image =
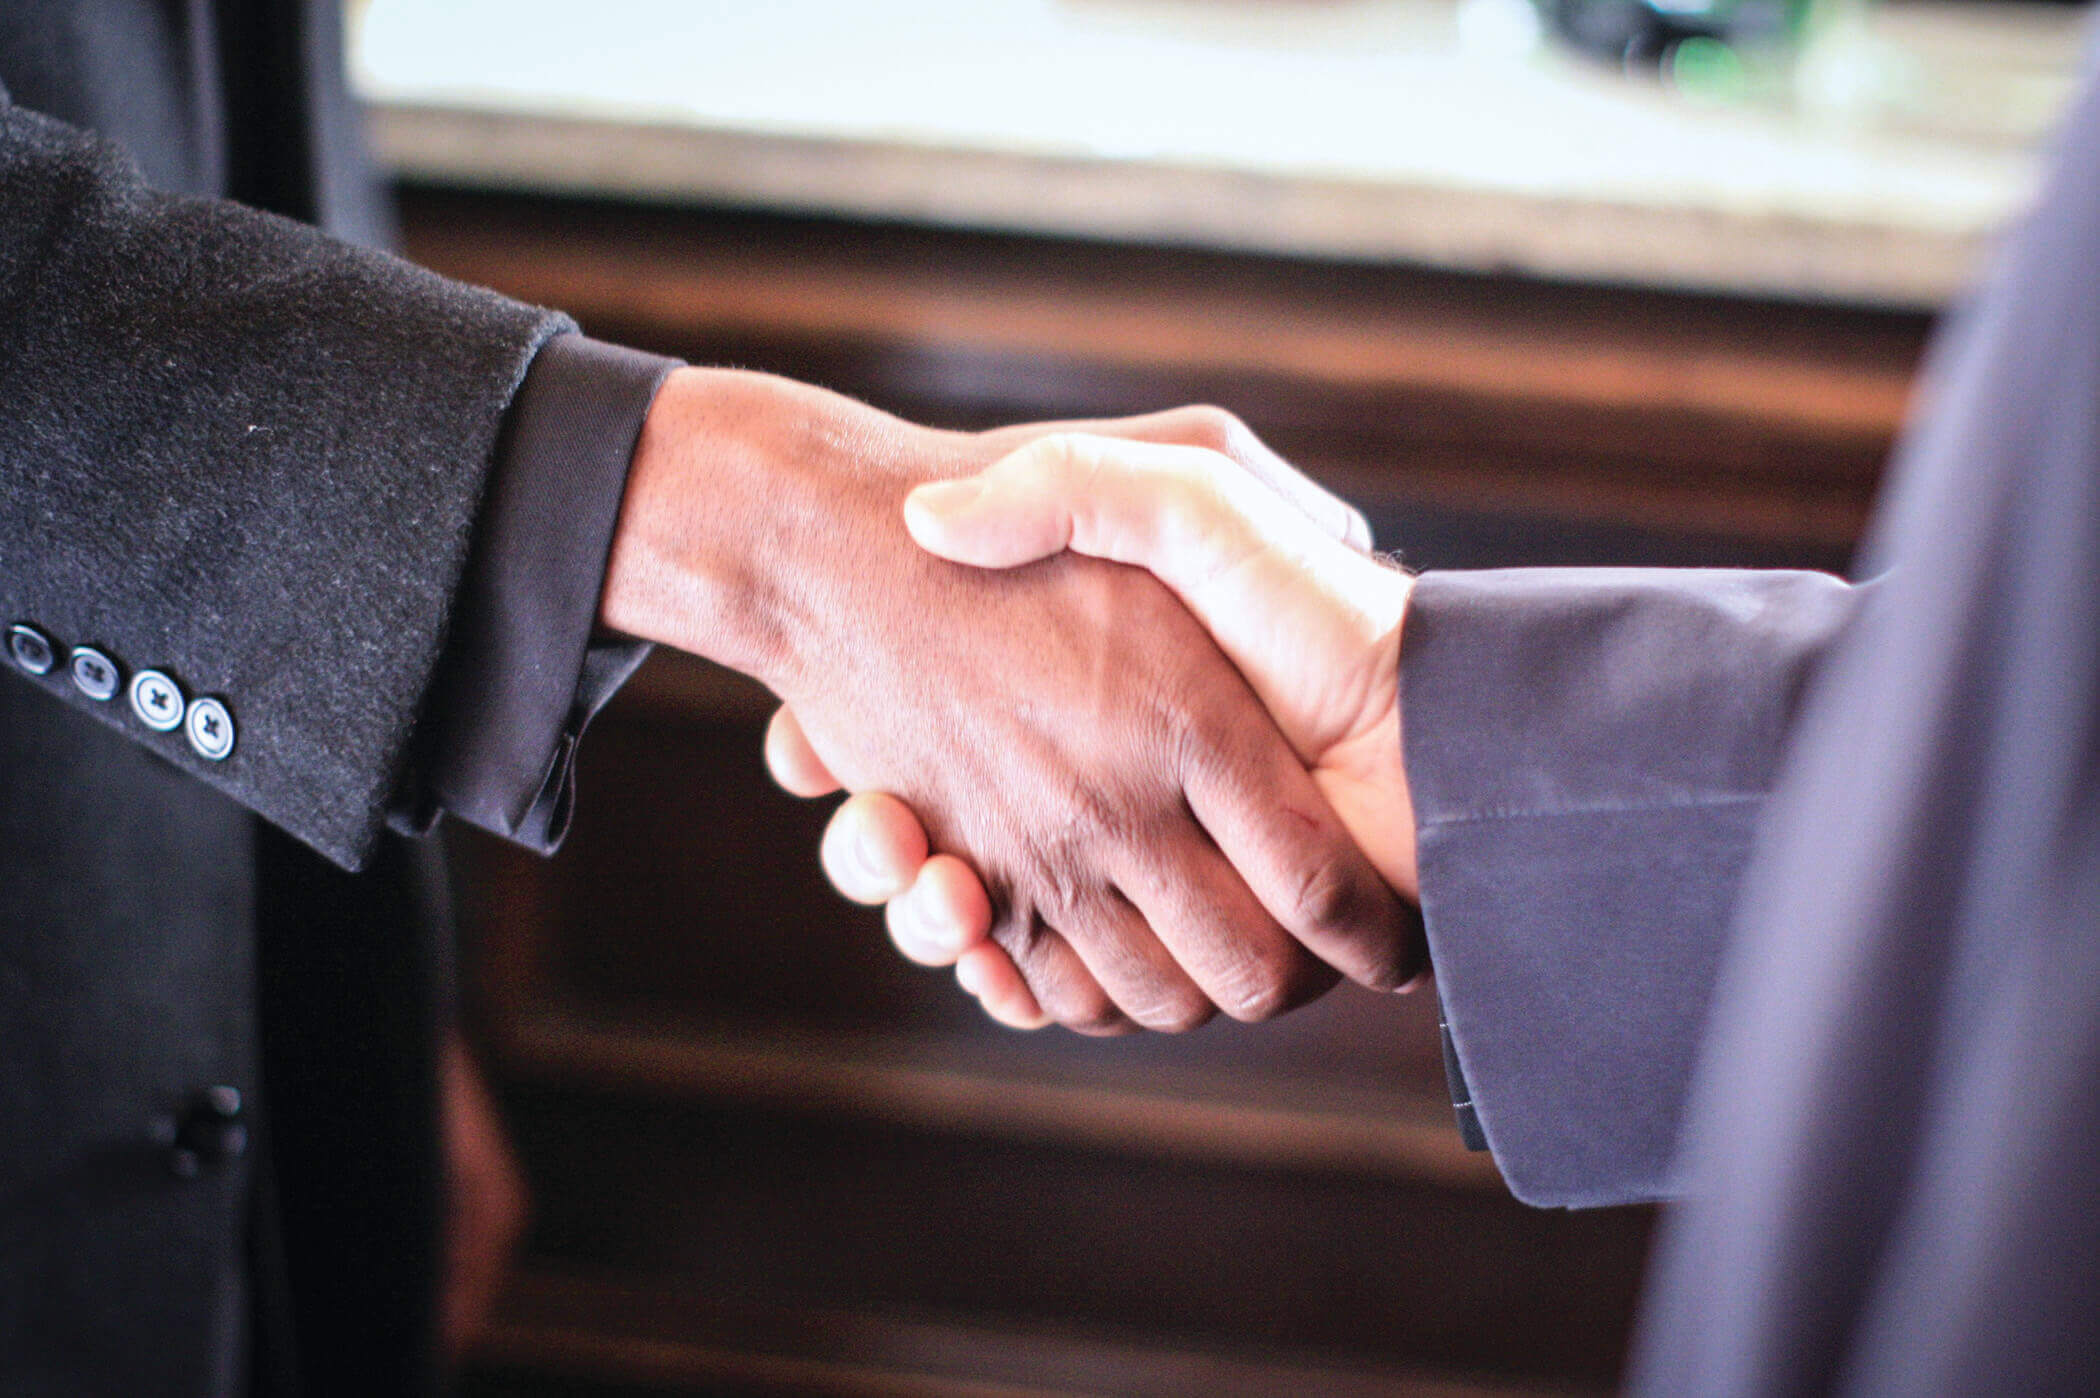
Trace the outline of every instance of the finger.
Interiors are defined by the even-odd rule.
[[[823,796],[840,789],[841,784],[815,753],[791,708],[783,704],[770,719],[764,740],[764,754],[767,767],[777,784],[792,794],[807,798]]]
[[[1037,1030],[1053,1022],[1043,1010],[1004,950],[992,943],[985,943],[964,953],[956,964],[957,980],[964,990],[977,998],[988,1017],[1008,1027],[1023,1030]]]
[[[1228,722],[1198,730],[1224,734],[1221,746],[1192,757],[1184,773],[1184,788],[1196,817],[1271,916],[1307,949],[1344,975],[1374,989],[1395,990],[1413,979],[1426,953],[1399,901],[1349,836],[1306,770],[1274,731]]]
[[[1212,1002],[1237,1020],[1263,1020],[1313,999],[1333,987],[1337,973],[1302,947],[1270,914],[1202,830],[1191,828],[1149,841],[1115,878],[1167,949]]]
[[[924,485],[906,497],[906,524],[916,542],[934,554],[977,567],[1010,568],[1068,550],[1148,569],[1188,601],[1233,563],[1263,546],[1252,522],[1262,503],[1243,481],[1235,499],[1223,474],[1233,469],[1216,453],[1180,446],[1122,442],[1078,433],[1042,437],[1000,460],[976,477]]]
[[[1210,406],[1188,406],[1134,417],[1037,423],[983,433],[985,440],[1015,448],[1044,435],[1057,432],[1089,433],[1113,438],[1203,447],[1223,453],[1247,474],[1293,506],[1324,533],[1360,551],[1369,551],[1374,538],[1367,519],[1360,511],[1291,465],[1233,413]]]
[[[1214,1016],[1217,1007],[1161,943],[1144,918],[1128,900],[1111,890],[1079,907],[1061,912],[1055,927],[1114,1005],[1134,1024],[1159,1032],[1179,1033],[1198,1027]]]
[[[1011,918],[992,932],[993,943],[1003,950],[1041,1009],[1053,1021],[1076,1032],[1093,1036],[1125,1035],[1136,1029],[1064,936],[1031,915],[1025,925]]]
[[[972,868],[957,857],[942,854],[927,860],[917,871],[908,888],[888,904],[885,913],[886,928],[900,952],[909,959],[928,966],[951,965],[975,947],[986,944],[992,926],[991,902]]]
[[[1101,434],[1210,448],[1223,454],[1260,483],[1296,507],[1324,533],[1360,551],[1368,551],[1374,542],[1369,522],[1362,512],[1290,464],[1235,415],[1209,406],[1184,407],[1112,425]]]
[[[1069,437],[1055,436],[1028,445],[995,463],[979,476],[922,485],[907,495],[904,510],[907,529],[918,546],[939,557],[980,568],[1012,568],[1063,552],[1073,540],[1073,510],[1083,488],[1070,478]]]
[[[820,845],[820,862],[833,886],[845,897],[864,904],[882,904],[900,895],[909,887],[928,857],[926,834],[909,808],[895,798],[881,793],[859,793],[847,799],[829,821]]]

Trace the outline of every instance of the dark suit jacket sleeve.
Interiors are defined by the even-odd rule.
[[[1668,1196],[1679,1122],[1739,882],[1804,684],[1853,609],[1859,590],[1822,573],[1678,570],[1541,569],[1422,575],[1407,620],[1401,675],[1406,767],[1416,812],[1423,909],[1451,1044],[1481,1130],[1513,1192],[1534,1204],[1578,1207]]]
[[[0,625],[31,623],[58,645],[60,663],[36,682],[348,866],[369,852],[408,764],[412,735],[440,660],[502,421],[529,364],[567,320],[328,239],[307,227],[225,203],[155,194],[116,147],[45,117],[0,104],[0,562]],[[99,703],[67,680],[63,658],[73,645],[97,646],[130,674],[147,666],[167,673],[190,697],[217,696],[232,713],[239,740],[224,761],[206,761],[177,732],[154,732],[132,714],[123,694]]]

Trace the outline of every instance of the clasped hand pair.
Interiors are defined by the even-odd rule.
[[[1425,957],[1394,892],[1413,893],[1413,834],[1400,758],[1397,651],[1411,580],[1372,555],[1362,517],[1288,467],[1231,416],[1209,409],[971,434],[921,429],[836,395],[762,375],[684,369],[670,378],[643,428],[600,612],[608,625],[705,655],[758,677],[786,702],[767,733],[767,760],[784,787],[806,796],[849,790],[822,844],[825,871],[847,897],[888,905],[887,925],[906,956],[955,969],[993,1017],[1021,1027],[1056,1021],[1086,1032],[1191,1028],[1213,1014],[1259,1020],[1324,992],[1340,974],[1388,990],[1419,975]]]
[[[1173,591],[1244,675],[1352,838],[1387,882],[1411,896],[1416,888],[1411,820],[1401,756],[1398,697],[1399,638],[1412,581],[1405,573],[1329,534],[1228,456],[1201,448],[1060,432],[1026,445],[975,477],[920,486],[907,497],[903,515],[912,539],[934,556],[982,569],[1015,569],[1067,552],[1146,569]],[[821,857],[833,885],[855,901],[886,904],[886,922],[901,953],[925,965],[955,965],[958,980],[994,1018],[1018,1028],[1037,1028],[1049,1018],[994,931],[993,906],[973,868],[953,854],[931,854],[924,828],[907,805],[885,792],[858,792],[844,803],[828,826]],[[768,763],[783,786],[802,795],[827,795],[840,785],[810,744],[791,708],[780,709],[767,736]]]

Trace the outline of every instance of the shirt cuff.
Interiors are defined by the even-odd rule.
[[[441,812],[546,854],[560,846],[573,808],[573,757],[587,723],[648,655],[648,643],[600,635],[596,622],[604,576],[635,446],[658,388],[679,362],[566,333],[549,340],[536,357],[504,421],[487,500],[462,586],[452,633],[426,718],[429,734],[415,811],[396,824],[426,832]]]
[[[1675,1142],[1736,895],[1800,692],[1817,657],[1852,608],[1853,591],[1831,577],[1800,573],[1592,569],[1425,573],[1417,581],[1404,634],[1400,682],[1408,780],[1415,811],[1421,896],[1461,1131],[1489,1146],[1513,1194],[1534,1205],[1585,1206],[1666,1197],[1678,1189]]]

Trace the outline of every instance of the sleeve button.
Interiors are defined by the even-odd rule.
[[[90,646],[76,646],[71,653],[69,667],[72,679],[77,689],[87,697],[98,702],[105,702],[113,698],[119,687],[119,673],[116,665],[109,656]]]
[[[14,624],[8,632],[8,649],[17,665],[29,674],[44,675],[52,669],[55,661],[55,652],[49,637],[35,627],[25,624]]]
[[[169,676],[158,670],[140,670],[133,678],[129,690],[130,706],[140,721],[155,731],[170,732],[183,724],[185,709],[184,698],[179,688]]]
[[[211,761],[223,761],[233,752],[236,739],[234,723],[225,705],[217,698],[203,697],[191,702],[187,710],[186,733],[191,747],[200,756]]]
[[[245,1155],[249,1143],[241,1093],[231,1086],[213,1086],[194,1093],[177,1118],[156,1124],[156,1135],[169,1147],[169,1167],[176,1176],[187,1179],[197,1178],[205,1169],[220,1167]]]

